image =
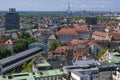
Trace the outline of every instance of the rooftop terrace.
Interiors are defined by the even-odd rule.
[[[52,66],[45,60],[38,59],[34,61],[36,62],[35,63],[37,67],[41,67]]]
[[[116,52],[110,52],[110,62],[119,63],[120,61],[120,53]]]
[[[62,76],[68,74],[67,70],[63,69],[54,69],[52,70],[47,70],[35,72],[34,74],[30,72],[31,73],[22,73],[14,74],[10,75],[12,74],[8,75],[2,75],[0,76],[0,80],[34,80],[47,77],[60,76]]]
[[[6,75],[4,75],[0,76],[0,80],[35,80],[33,74],[31,73],[17,73],[19,74]]]

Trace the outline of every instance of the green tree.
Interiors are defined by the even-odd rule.
[[[0,59],[5,58],[12,55],[11,50],[7,48],[4,48],[0,50]]]
[[[34,37],[30,37],[29,39],[28,37],[28,43],[31,44],[31,43],[38,42]]]
[[[16,45],[14,49],[14,52],[17,53],[28,49],[28,40],[20,38],[19,40],[18,38],[19,42],[20,43],[16,44]]]
[[[38,24],[35,24],[33,27],[33,29],[38,29]]]
[[[16,45],[15,51],[16,53],[26,50],[26,46],[22,43],[20,43]]]
[[[28,30],[32,30],[32,26],[27,26],[26,29]]]
[[[59,44],[61,43],[56,42],[58,41],[53,41],[51,42],[50,43],[50,50],[54,50],[61,45]]]
[[[23,73],[28,72],[30,72],[31,68],[32,70],[32,65],[34,60],[31,60],[27,65],[22,71]]]
[[[30,34],[27,32],[21,31],[20,36],[19,34],[19,38],[26,39],[30,38]]]
[[[98,53],[97,59],[98,61],[100,57],[106,52],[108,48],[106,48],[108,47],[104,48],[104,50]]]
[[[27,66],[27,63],[23,63],[22,67],[24,70]]]
[[[18,39],[16,39],[20,42],[17,44],[16,45],[14,48],[14,52],[17,53],[28,49],[28,45],[35,42],[38,42],[33,36],[29,36],[31,35],[27,32],[21,31],[21,32]]]

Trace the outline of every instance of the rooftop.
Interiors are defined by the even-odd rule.
[[[54,69],[52,70],[47,70],[35,72],[34,74],[30,72],[31,73],[20,73],[14,74],[10,75],[12,74],[8,75],[2,75],[0,76],[0,80],[36,80],[37,77],[38,79],[44,77],[58,76],[60,76],[68,74],[67,70],[65,69]]]
[[[40,71],[36,72],[34,76],[37,78],[41,77],[45,77],[56,76],[64,75],[68,73],[67,70],[63,69],[52,69],[54,70],[50,70]]]
[[[118,52],[110,52],[110,61],[112,62],[119,63],[120,61],[120,53]]]
[[[102,36],[100,37],[105,37],[110,34],[107,34],[109,33],[99,31],[95,31],[91,34],[93,35]]]
[[[35,59],[36,66],[39,67],[52,66],[45,60],[37,59],[36,61]]]
[[[73,65],[71,60],[66,59],[59,56],[55,57],[51,59],[48,59],[48,61],[51,65],[53,69],[62,68],[63,66],[72,65]]]
[[[79,65],[77,66],[84,65],[90,65],[91,64],[100,65],[100,62],[96,60],[92,59],[87,59],[83,60],[76,60],[74,61],[73,59],[73,65]]]
[[[98,67],[96,65],[92,64],[93,65],[81,65],[77,66],[79,65],[75,66],[76,65],[70,66],[64,66],[64,69],[67,69],[69,71],[77,71],[75,72],[82,71],[88,71],[93,70],[91,71],[96,70],[98,70]]]
[[[84,40],[80,40],[74,39],[69,42],[74,45],[79,44],[83,44],[87,42]]]
[[[63,28],[59,30],[56,34],[71,34],[78,35],[78,33],[76,32],[77,31],[72,28]]]
[[[0,80],[35,80],[33,74],[31,73],[17,73],[19,74],[6,75],[5,74],[3,79],[3,74],[1,77],[0,75]]]
[[[51,40],[56,40],[57,39],[55,35],[53,34],[51,35],[50,35],[48,39],[50,40],[53,39]]]
[[[83,25],[79,26],[75,26],[74,29],[77,31],[89,31],[88,27],[86,26],[88,25]]]
[[[100,63],[102,64],[97,67],[101,69],[102,68],[116,68],[118,66],[116,64],[111,62],[112,63]]]
[[[14,60],[24,56],[36,51],[40,50],[42,49],[37,47],[35,48],[34,48],[21,52],[14,55],[0,60],[1,65],[2,64],[5,64],[6,63]]]
[[[54,52],[55,53],[66,52],[68,50],[72,50],[74,48],[71,46],[61,46],[57,48]]]
[[[115,33],[111,33],[111,35],[114,41],[115,40],[120,40],[120,32],[113,32]]]

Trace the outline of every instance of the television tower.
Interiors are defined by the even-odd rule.
[[[70,14],[70,2],[68,0],[68,8],[67,13]]]

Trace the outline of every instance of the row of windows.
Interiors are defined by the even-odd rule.
[[[37,78],[34,80],[62,80],[62,77],[60,76],[55,76],[57,77],[53,77],[41,78]]]

